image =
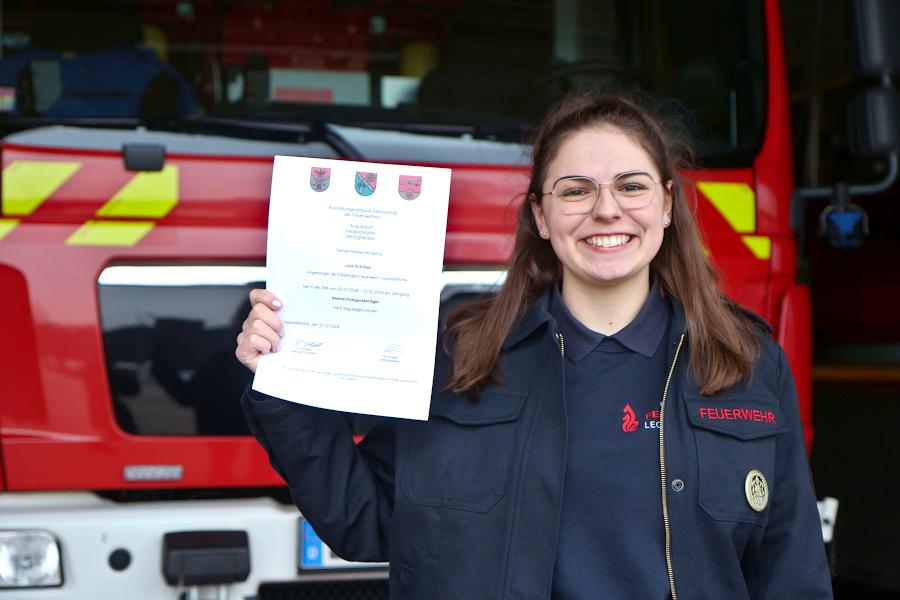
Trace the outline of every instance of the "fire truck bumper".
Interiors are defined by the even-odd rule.
[[[385,579],[386,569],[365,570],[336,568],[305,573],[299,572],[302,521],[296,509],[265,498],[226,500],[116,503],[85,492],[49,492],[45,493],[0,493],[0,532],[15,543],[19,531],[22,539],[32,540],[32,546],[19,545],[5,555],[7,575],[14,566],[22,576],[3,579],[0,571],[0,600],[6,592],[18,593],[17,597],[39,600],[62,598],[126,598],[130,600],[179,598],[183,592],[189,598],[226,597],[232,600],[256,597],[261,583],[292,582],[298,584],[340,579]],[[28,575],[36,563],[52,571],[52,559],[58,548],[59,576]],[[33,540],[41,541],[45,555],[37,556]]]

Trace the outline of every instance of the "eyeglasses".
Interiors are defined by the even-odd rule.
[[[644,208],[652,203],[655,196],[656,187],[660,182],[652,178],[648,173],[640,171],[619,173],[610,183],[600,183],[588,176],[565,176],[555,182],[552,191],[542,193],[546,195],[552,195],[564,204],[566,214],[572,215],[590,213],[594,208],[599,197],[601,187],[608,187],[614,199],[623,210],[632,210]]]

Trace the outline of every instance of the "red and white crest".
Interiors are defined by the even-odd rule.
[[[418,198],[421,192],[422,180],[422,176],[416,176],[400,175],[398,191],[402,199],[410,201]]]
[[[313,167],[312,166],[310,174],[310,185],[313,190],[317,192],[323,192],[329,188],[331,168]]]

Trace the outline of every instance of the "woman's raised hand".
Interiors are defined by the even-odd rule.
[[[237,338],[237,347],[235,353],[238,360],[255,373],[258,360],[261,355],[278,351],[283,333],[283,322],[276,312],[282,305],[281,301],[272,293],[264,289],[254,289],[249,293],[251,308],[248,317],[243,323],[241,332]]]

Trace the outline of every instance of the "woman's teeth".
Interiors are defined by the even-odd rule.
[[[620,246],[626,244],[632,237],[628,235],[612,235],[610,236],[595,236],[588,238],[585,240],[587,244],[596,247],[610,248]]]

